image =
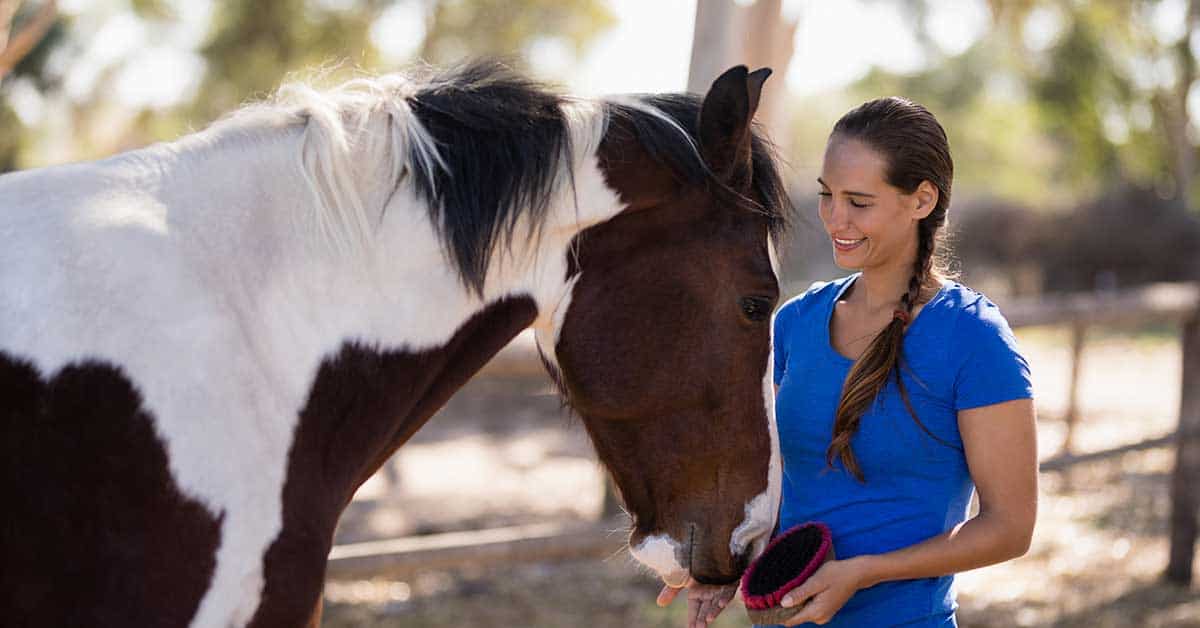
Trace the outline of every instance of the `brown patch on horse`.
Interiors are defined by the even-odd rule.
[[[75,363],[44,379],[32,365],[0,353],[0,493],[5,508],[0,526],[0,624],[19,626],[183,626],[191,621],[210,583],[221,534],[221,518],[181,493],[170,473],[166,452],[134,384],[117,367],[97,361]]]
[[[286,480],[283,490],[283,528],[264,557],[264,587],[260,604],[250,625],[261,627],[304,625],[318,620],[327,557],[339,515],[362,484],[447,401],[449,397],[522,330],[535,320],[538,309],[530,297],[516,297],[494,302],[468,320],[443,347],[419,352],[387,351],[350,342],[321,365],[301,414],[289,455]]]

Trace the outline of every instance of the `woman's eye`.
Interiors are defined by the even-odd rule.
[[[869,206],[869,204],[863,203],[861,203],[851,198],[850,203],[851,205],[856,208],[864,208]]]
[[[768,299],[761,297],[745,297],[741,299],[741,307],[744,314],[750,321],[760,322],[765,320],[770,316],[771,310],[771,303]]]

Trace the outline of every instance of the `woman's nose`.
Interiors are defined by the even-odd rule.
[[[821,213],[827,227],[831,230],[841,229],[847,225],[848,213],[842,204],[830,198],[825,204]]]

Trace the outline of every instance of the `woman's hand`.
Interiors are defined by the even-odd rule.
[[[824,564],[807,580],[800,586],[786,594],[781,602],[782,607],[799,607],[799,612],[783,622],[787,626],[793,626],[809,622],[821,625],[828,623],[856,591],[866,585],[867,573],[862,559],[851,559],[843,560],[832,560]]]
[[[706,628],[724,609],[737,591],[738,586],[737,582],[727,585],[705,585],[690,579],[683,587],[673,587],[665,584],[660,592],[656,601],[660,607],[668,606],[675,598],[682,589],[686,588],[688,592],[688,616],[686,628]]]

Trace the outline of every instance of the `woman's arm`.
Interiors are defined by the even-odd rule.
[[[783,606],[795,606],[806,600],[810,600],[786,625],[793,625],[806,622],[825,623],[840,609],[855,591],[884,581],[942,576],[1005,561],[1024,554],[1029,546],[1036,518],[1038,474],[1035,415],[1032,399],[1020,399],[958,412],[958,421],[971,476],[978,490],[980,509],[975,517],[947,532],[917,544],[885,554],[865,555],[827,563],[800,587],[785,596]]]

